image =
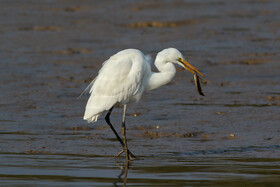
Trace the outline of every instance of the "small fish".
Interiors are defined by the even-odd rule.
[[[194,78],[193,76],[196,88],[197,91],[200,95],[205,96],[202,91],[199,80],[199,78],[196,72],[194,72]]]

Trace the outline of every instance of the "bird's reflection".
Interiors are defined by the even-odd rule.
[[[126,162],[117,163],[116,161],[116,165],[120,167],[121,171],[121,172],[118,176],[118,178],[121,182],[122,180],[123,185],[121,186],[125,187],[127,182],[127,177],[130,164],[130,161],[124,161]],[[114,181],[114,186],[118,187],[119,185],[116,183],[120,181],[116,181],[115,183]]]

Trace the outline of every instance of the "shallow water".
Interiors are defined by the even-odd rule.
[[[240,185],[257,186],[275,186],[280,183],[279,176],[279,170],[280,158],[263,158],[221,157],[203,156],[195,154],[183,154],[179,155],[175,153],[156,156],[142,157],[142,160],[134,161],[130,164],[127,177],[128,179],[127,184],[139,186],[203,186],[223,186],[227,185],[232,186]],[[102,157],[94,155],[64,154],[47,154],[37,155],[14,153],[1,154],[1,183],[7,186],[12,186],[17,184],[32,186],[42,185],[53,186],[69,185],[98,186],[121,186],[123,183],[123,175],[125,164],[121,161],[106,157]],[[207,153],[202,154],[207,156]]]
[[[254,186],[279,186],[280,164],[280,96],[279,51],[280,47],[279,10],[280,2],[275,0],[214,1],[160,1],[160,7],[158,1],[125,1],[121,3],[113,1],[56,1],[52,0],[32,1],[0,1],[0,82],[0,177],[2,186],[122,186],[127,171],[127,186],[235,186],[239,185]],[[199,96],[196,92],[191,75],[178,67],[176,77],[168,85],[143,95],[140,103],[128,106],[127,127],[128,144],[131,151],[141,159],[130,162],[128,170],[123,156],[116,159],[112,157],[122,149],[102,117],[96,124],[89,124],[82,120],[83,111],[88,97],[77,98],[87,85],[97,73],[103,61],[117,51],[127,48],[137,48],[154,57],[158,51],[171,46],[180,49],[190,63],[199,68],[207,78],[201,84],[205,97]],[[112,123],[120,133],[121,108],[117,107],[112,114]]]

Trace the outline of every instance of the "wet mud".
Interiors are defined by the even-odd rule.
[[[18,185],[35,186],[119,186],[125,185],[146,186],[234,186],[240,185],[253,186],[278,186],[280,170],[280,73],[279,53],[280,49],[280,2],[276,0],[199,1],[97,1],[49,0],[35,1],[5,0],[0,2],[0,135],[0,175],[1,185],[10,186]],[[205,97],[200,96],[196,91],[192,75],[178,67],[176,76],[172,82],[163,87],[144,94],[140,103],[128,105],[127,132],[129,149],[140,158],[126,165],[124,157],[112,158],[122,149],[102,116],[96,124],[89,124],[82,119],[87,97],[77,98],[97,73],[103,61],[116,52],[126,48],[136,48],[150,55],[154,58],[157,52],[168,47],[176,47],[186,56],[188,61],[200,70],[207,77],[200,82]],[[111,119],[116,129],[120,133],[122,109],[119,105],[113,112]]]

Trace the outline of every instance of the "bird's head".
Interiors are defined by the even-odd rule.
[[[174,48],[169,48],[160,52],[160,56],[167,58],[167,62],[170,62],[175,63],[181,66],[189,71],[193,74],[196,72],[196,73],[202,77],[204,77],[204,75],[196,69],[196,68],[186,61],[184,57],[180,51]]]

